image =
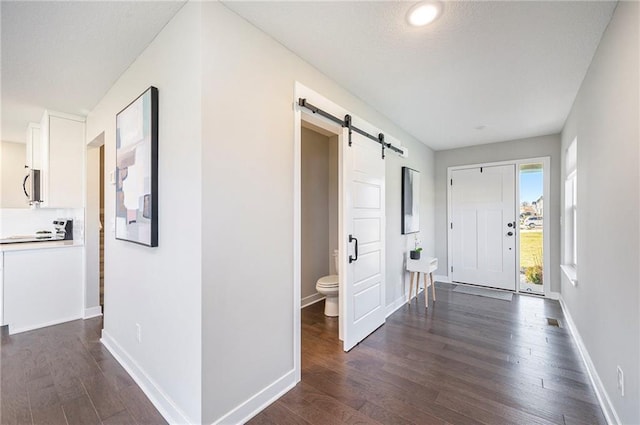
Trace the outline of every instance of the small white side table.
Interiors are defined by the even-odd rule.
[[[409,295],[408,303],[411,303],[412,298],[414,275],[418,274],[415,280],[416,284],[415,296],[417,297],[419,286],[420,273],[423,273],[424,279],[425,308],[428,308],[428,287],[432,286],[432,293],[433,301],[436,302],[435,283],[433,277],[433,273],[438,267],[438,259],[433,257],[422,257],[416,261],[409,258],[407,253],[406,269],[410,272]],[[429,279],[426,278],[428,274]]]

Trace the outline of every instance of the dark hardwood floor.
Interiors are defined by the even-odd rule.
[[[533,297],[517,296],[510,302],[452,292],[451,285],[437,284],[437,302],[425,311],[423,298],[410,306],[404,306],[388,319],[385,325],[348,353],[343,352],[338,338],[337,319],[323,316],[323,302],[302,310],[302,382],[252,420],[251,424],[462,424],[556,424],[569,425],[606,423],[557,302]],[[101,318],[78,321],[12,336],[3,335],[0,340],[0,424],[67,425],[166,424],[164,420],[126,372],[99,342]],[[549,326],[547,318],[559,319],[560,327]]]
[[[24,424],[43,425],[89,425],[166,424],[166,422],[127,373],[103,346],[99,341],[102,325],[101,317],[84,321],[80,320],[11,336],[3,335],[0,340],[0,425]]]
[[[437,302],[425,311],[423,298],[416,304],[404,306],[391,316],[384,325],[348,353],[343,352],[338,338],[337,319],[323,316],[323,303],[314,304],[302,311],[302,382],[250,421],[250,424],[432,424],[606,424],[576,347],[571,339],[558,301],[516,295],[511,302],[452,292],[452,285],[438,283]],[[547,318],[559,319],[560,327],[549,326]]]

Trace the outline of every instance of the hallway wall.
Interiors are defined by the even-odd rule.
[[[234,422],[235,414],[257,408],[257,401],[294,382],[293,311],[293,281],[294,123],[293,119],[294,83],[298,81],[399,140],[409,149],[410,155],[407,161],[389,154],[387,165],[387,303],[393,303],[403,286],[403,260],[407,237],[400,235],[400,167],[405,164],[418,168],[424,174],[423,231],[432,236],[431,203],[433,163],[432,151],[375,110],[375,106],[366,104],[245,20],[217,2],[203,2],[203,53],[202,116],[203,120],[202,183],[203,234],[208,236],[202,240],[203,316],[203,422]],[[431,238],[426,238],[426,254],[433,254]]]
[[[575,287],[562,275],[562,298],[573,319],[601,382],[601,386],[623,424],[640,424],[640,284],[640,174],[638,165],[640,161],[640,55],[640,3],[620,1],[593,59],[562,133],[562,154],[577,136],[577,256],[578,281]],[[625,378],[625,396],[620,395],[617,388],[617,365],[623,369]]]
[[[158,247],[152,248],[116,239],[114,231],[115,191],[113,184],[108,183],[105,193],[105,300],[103,340],[131,372],[140,380],[139,384],[169,421],[176,423],[201,423],[201,241],[201,119],[201,27],[200,2],[188,2],[157,36],[147,48],[115,83],[87,117],[87,140],[92,140],[104,131],[105,149],[105,167],[108,175],[115,170],[115,115],[152,85],[159,89],[159,141],[158,168],[159,178],[158,201],[159,206]],[[136,341],[137,325],[141,328],[141,342]]]

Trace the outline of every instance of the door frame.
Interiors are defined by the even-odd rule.
[[[293,153],[294,157],[293,178],[293,298],[292,302],[293,334],[293,370],[296,383],[301,381],[301,142],[302,120],[306,121],[334,133],[338,130],[339,174],[338,184],[339,234],[343,234],[343,197],[344,185],[342,173],[342,164],[343,156],[340,152],[343,144],[347,137],[347,129],[299,106],[298,99],[305,98],[313,105],[337,117],[343,117],[349,113],[360,129],[371,134],[378,134],[382,131],[329,99],[295,80],[293,95],[293,126],[294,130]],[[346,271],[347,264],[347,242],[341,239],[338,244],[339,250],[339,277]],[[344,316],[344,306],[341,287],[345,279],[340,279],[339,293],[339,338],[342,339],[344,323],[340,318]],[[385,133],[385,141],[397,147],[403,146],[399,140]],[[405,157],[408,156],[408,148],[402,147]],[[386,280],[383,284],[383,295],[386,295]],[[381,301],[386,307],[386,299]]]
[[[550,156],[520,159],[480,163],[447,167],[447,178],[446,183],[450,182],[453,171],[474,168],[507,165],[514,165],[516,170],[515,175],[515,205],[517,216],[519,222],[520,182],[519,166],[523,164],[536,163],[543,163],[543,217],[550,218],[551,197],[550,190]],[[543,219],[543,283],[544,297],[551,297],[550,266],[550,219]],[[452,230],[450,226],[452,218],[451,191],[451,185],[447,184],[447,218],[446,224],[447,232],[447,267],[446,274],[448,282],[452,282],[451,268],[452,260]],[[516,288],[515,293],[520,293],[520,283],[519,279],[520,261],[520,230],[518,225],[518,230],[516,233],[516,246],[515,253],[516,257],[515,266],[515,276]],[[522,292],[528,294],[534,294],[529,292]]]
[[[99,185],[100,159],[96,161],[91,161],[90,155],[95,153],[103,146],[105,146],[105,134],[103,130],[93,139],[85,143],[84,150],[84,170],[83,197],[85,244],[83,252],[83,319],[87,319],[103,315],[103,309],[100,303],[100,260],[99,256],[100,252],[100,235],[95,224],[100,221],[100,193],[96,199],[90,196],[90,192],[100,189]],[[90,305],[87,301],[87,294],[90,290],[95,290],[97,284],[98,301],[98,305]],[[97,251],[97,265],[95,262],[96,258],[90,259],[89,254],[95,254]],[[92,173],[98,177],[98,182],[92,181]],[[95,203],[97,198],[97,209]],[[106,225],[101,223],[103,227]]]

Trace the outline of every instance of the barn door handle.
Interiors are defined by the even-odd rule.
[[[30,174],[28,174],[24,177],[23,181],[23,185],[22,185],[24,193],[27,198],[30,198],[30,196],[28,192],[27,193],[26,185],[27,181],[30,176]]]
[[[349,243],[356,241],[355,242],[355,257],[349,255],[349,264],[358,260],[358,242],[357,238],[356,238],[351,235],[349,235]]]

